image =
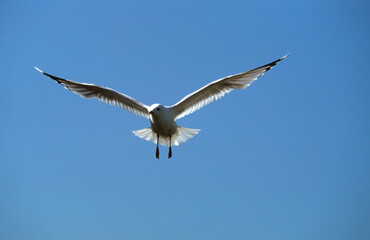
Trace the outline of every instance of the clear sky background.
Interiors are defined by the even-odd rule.
[[[137,240],[152,239],[368,239],[370,234],[369,123],[369,1],[87,1],[66,0],[62,1],[2,1],[0,8],[1,117],[0,124],[0,240],[129,239]],[[172,105],[186,95],[214,80],[261,66],[287,54],[291,55],[244,91],[236,91],[177,122],[180,126],[203,129],[195,138],[173,149],[173,159],[167,160],[167,148],[161,147],[161,160],[155,159],[155,145],[133,135],[131,131],[149,127],[148,120],[93,99],[82,99],[36,71],[33,66],[63,78],[106,86],[129,95],[149,105],[153,103]]]

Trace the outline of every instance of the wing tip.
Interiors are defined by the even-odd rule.
[[[288,57],[291,53],[287,53],[286,55],[279,59],[279,60],[283,60]]]
[[[268,66],[265,71],[265,72],[269,71],[272,67],[276,66],[278,63],[286,58],[291,54],[289,53],[287,54],[281,58],[269,64],[266,65]]]
[[[34,67],[36,70],[48,77],[52,79],[58,83],[61,84],[61,78],[56,77],[43,71],[36,67]]]
[[[40,72],[44,74],[44,72],[35,66],[34,67],[35,69]]]

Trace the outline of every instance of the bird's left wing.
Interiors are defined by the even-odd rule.
[[[54,80],[58,83],[62,85],[67,89],[70,90],[84,98],[96,98],[106,103],[120,107],[130,112],[143,117],[149,118],[148,110],[148,106],[133,98],[124,94],[118,92],[112,89],[92,84],[85,83],[81,83],[60,78],[49,74],[42,71],[35,66],[35,69]]]
[[[286,58],[290,54],[288,54],[283,57],[275,61],[265,65],[246,72],[241,73],[223,78],[215,81],[192,93],[186,96],[181,100],[177,103],[171,107],[173,111],[175,119],[178,119],[192,113],[197,110],[214,101],[217,100],[225,95],[235,89],[243,89],[247,87],[256,80],[278,63],[280,61]]]

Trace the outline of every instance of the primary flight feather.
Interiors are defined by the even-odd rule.
[[[243,89],[247,87],[279,62],[288,56],[288,54],[283,57],[266,65],[241,73],[234,75],[228,76],[210,83],[198,90],[186,96],[177,103],[171,106],[164,106],[160,104],[154,104],[150,106],[146,105],[135,99],[129,96],[109,88],[103,87],[93,84],[81,83],[57,77],[44,72],[36,67],[35,69],[54,80],[58,83],[63,85],[66,89],[70,90],[84,98],[95,98],[109,104],[117,106],[137,115],[150,119],[151,127],[140,130],[132,131],[135,135],[146,140],[151,141],[157,144],[156,153],[156,157],[159,158],[159,151],[158,144],[169,146],[169,151],[168,158],[172,157],[172,145],[178,145],[188,140],[196,135],[201,130],[181,127],[177,125],[176,120],[194,112],[229,93],[235,89]]]

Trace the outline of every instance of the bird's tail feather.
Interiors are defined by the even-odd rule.
[[[199,133],[200,129],[191,129],[182,127],[178,127],[176,131],[171,137],[171,145],[173,146],[177,146],[186,141],[192,138]],[[144,129],[133,131],[134,134],[139,137],[148,141],[153,141],[151,142],[157,143],[157,135],[150,127]],[[169,146],[169,137],[166,137],[160,136],[159,140],[159,144],[163,145],[164,146]]]

